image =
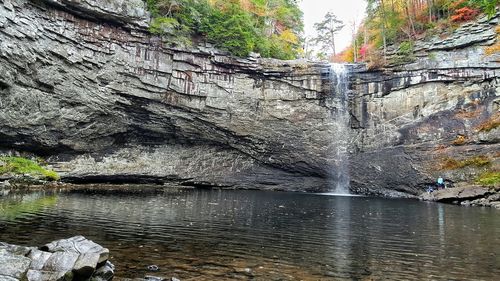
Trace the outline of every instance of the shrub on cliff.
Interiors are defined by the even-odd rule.
[[[383,56],[384,62],[389,54],[392,46],[396,46],[402,42],[411,42],[417,40],[421,40],[428,36],[442,35],[457,27],[459,23],[472,20],[482,13],[491,17],[495,15],[500,4],[500,0],[416,0],[412,1],[400,0],[367,0],[367,16],[355,37],[353,44],[356,48],[356,56],[367,62],[374,60],[371,56],[367,56],[362,53],[362,46],[372,45],[379,49]],[[493,52],[497,50],[490,50]]]
[[[22,175],[26,174],[34,176],[40,176],[50,181],[55,181],[60,179],[59,175],[54,171],[46,169],[42,167],[36,162],[25,158],[17,157],[0,157],[0,174],[18,174]]]
[[[168,37],[174,44],[187,45],[193,41],[203,40],[212,43],[217,47],[239,56],[246,56],[251,52],[258,52],[264,57],[270,57],[282,59],[295,59],[301,51],[299,38],[298,34],[302,31],[302,14],[294,0],[165,0],[146,0],[153,17],[150,27],[152,33]]]
[[[491,186],[498,187],[500,186],[500,172],[498,171],[489,171],[482,174],[476,179],[476,183],[487,186]]]

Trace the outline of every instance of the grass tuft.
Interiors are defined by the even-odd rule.
[[[462,160],[457,160],[452,158],[448,158],[443,160],[440,165],[440,169],[443,170],[453,170],[463,168],[469,166],[483,167],[491,164],[491,161],[485,156],[478,156],[476,157],[470,158]]]
[[[476,179],[476,183],[487,186],[499,186],[500,184],[500,172],[498,171],[490,171],[482,174],[478,177]]]
[[[25,158],[19,157],[0,157],[0,163],[3,163],[0,167],[0,174],[10,173],[15,174],[27,174],[35,176],[41,176],[50,181],[55,181],[60,179],[59,175],[54,171],[46,169],[42,167],[36,162]]]
[[[479,132],[488,132],[499,127],[500,125],[500,114],[497,113],[489,119],[482,123],[477,126],[476,129]]]
[[[467,140],[468,140],[467,136],[462,135],[458,135],[456,139],[452,142],[453,145],[458,146],[466,144]]]

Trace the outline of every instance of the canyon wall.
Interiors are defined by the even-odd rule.
[[[329,95],[321,76],[324,65],[307,64],[301,61],[285,62],[255,58],[239,59],[203,46],[190,50],[175,48],[148,33],[145,24],[149,19],[142,1],[53,1],[1,0],[0,11],[0,145],[4,151],[31,152],[45,157],[67,181],[158,182],[171,181],[186,185],[303,190],[327,188],[324,179],[331,161],[329,138],[334,132]]]
[[[386,69],[369,71],[361,69],[352,78],[354,94],[351,101],[352,123],[356,136],[353,141],[357,150],[351,161],[353,177],[361,191],[371,189],[374,183],[381,181],[390,189],[413,193],[417,189],[424,190],[426,186],[433,184],[440,175],[451,184],[464,181],[471,182],[483,172],[500,169],[498,158],[500,134],[498,127],[500,120],[499,110],[500,101],[499,97],[500,57],[498,53],[489,54],[486,49],[498,42],[498,28],[499,16],[490,19],[483,17],[477,21],[466,23],[452,33],[416,42],[412,62],[389,65]],[[397,54],[394,50],[389,55],[388,61],[397,60]],[[374,177],[374,171],[379,171],[378,175]]]
[[[437,39],[416,45],[416,62],[404,65],[394,65],[384,70],[369,71],[360,66],[352,66],[350,102],[351,132],[338,132],[335,117],[335,93],[330,92],[328,65],[299,61],[278,61],[256,57],[236,58],[205,45],[190,49],[176,48],[147,32],[149,17],[142,0],[0,0],[0,150],[6,153],[28,153],[44,157],[62,176],[66,182],[153,182],[208,187],[325,191],[332,187],[330,177],[335,167],[332,139],[338,134],[350,134],[350,157],[351,189],[357,192],[390,196],[416,195],[443,172],[450,181],[464,180],[475,175],[476,170],[469,173],[438,170],[435,166],[448,157],[498,154],[498,129],[482,131],[477,127],[498,115],[498,56],[485,56],[483,47],[496,43],[497,18],[464,25],[449,39]]]

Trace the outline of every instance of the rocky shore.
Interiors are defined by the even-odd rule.
[[[492,207],[500,209],[500,190],[497,188],[474,185],[462,184],[456,187],[437,190],[430,193],[424,193],[419,197],[425,201],[432,201],[444,203],[449,203],[466,206],[477,206]]]
[[[110,280],[129,281],[179,281],[179,279],[150,276],[136,279],[126,279],[114,278],[114,265],[108,260],[110,255],[109,250],[82,236],[76,236],[71,238],[54,241],[40,247],[27,247],[7,244],[0,241],[0,281],[73,281],[106,281]]]
[[[77,236],[68,239],[58,240],[37,248],[12,245],[0,242],[0,280],[31,280],[35,281],[52,280],[81,280],[104,281],[111,280],[114,275],[114,266],[108,261],[109,255],[109,250],[81,236]]]

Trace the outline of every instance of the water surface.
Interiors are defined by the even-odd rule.
[[[161,276],[174,276],[183,280],[437,280],[496,280],[500,274],[500,211],[486,208],[470,208],[406,200],[389,200],[376,198],[324,196],[306,194],[253,191],[199,191],[194,190],[152,195],[96,195],[74,194],[47,195],[40,193],[0,197],[0,241],[28,245],[40,245],[53,240],[78,235],[83,235],[110,249],[119,277],[142,277],[147,274]],[[161,271],[152,273],[147,271],[147,265],[157,264]]]

